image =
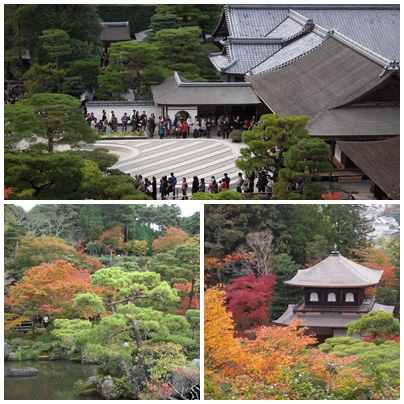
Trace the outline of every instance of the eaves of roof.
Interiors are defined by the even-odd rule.
[[[333,252],[331,255],[319,263],[307,269],[301,270],[290,280],[284,282],[286,285],[300,287],[310,287],[333,288],[339,287],[350,288],[375,286],[379,281],[384,271],[371,269],[358,264],[342,256],[337,252]]]
[[[337,141],[340,148],[355,164],[359,168],[387,195],[392,199],[399,199],[398,188],[400,184],[400,137],[397,136],[390,139],[378,141],[366,142]],[[375,164],[374,161],[379,161],[379,164]]]

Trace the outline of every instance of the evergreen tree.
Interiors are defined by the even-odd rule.
[[[260,116],[260,126],[255,126],[252,130],[243,132],[243,142],[248,146],[241,149],[240,154],[236,161],[236,166],[248,175],[255,173],[263,172],[268,175],[271,174],[275,182],[277,182],[280,170],[285,167],[285,153],[301,139],[309,139],[309,135],[306,129],[308,118],[307,116],[301,116],[281,117],[275,114],[268,114]]]
[[[48,54],[50,58],[55,60],[56,71],[59,71],[60,67],[60,58],[71,53],[70,40],[69,36],[66,31],[58,29],[49,29],[42,31],[43,36],[39,36],[39,38],[43,43],[43,48]],[[61,92],[60,83],[60,72],[56,77],[58,92],[59,93]],[[63,75],[65,73],[63,70]]]
[[[36,94],[13,105],[9,104],[5,105],[5,132],[6,136],[5,147],[12,149],[18,147],[18,142],[24,139],[32,143],[31,148],[42,148],[51,153],[57,145],[68,145],[74,148],[79,147],[86,143],[93,143],[100,138],[84,121],[80,108],[80,101],[68,95],[60,94]]]
[[[109,51],[109,64],[99,77],[99,81],[103,88],[113,93],[116,100],[119,100],[120,96],[127,92],[131,89],[136,98],[141,97],[144,90],[142,86],[144,84],[143,77],[147,77],[147,81],[150,86],[151,83],[158,84],[166,77],[170,74],[166,71],[165,73],[161,61],[162,57],[159,48],[148,42],[137,42],[130,41],[126,42],[120,42],[111,44]],[[148,98],[151,94],[143,94]]]
[[[319,184],[313,183],[313,180],[320,180],[321,176],[317,173],[324,172],[329,172],[333,169],[328,159],[330,146],[321,139],[313,138],[311,139],[301,139],[286,152],[284,156],[284,161],[285,167],[280,169],[279,174],[279,181],[273,186],[273,190],[279,199],[320,199],[322,194],[326,193],[326,188]],[[302,193],[292,192],[296,188],[296,183],[299,178],[305,181]]]
[[[203,59],[204,53],[201,36],[201,30],[195,26],[187,27],[173,29],[165,29],[156,33],[155,38],[156,45],[162,53],[162,59],[168,69],[177,71],[181,75],[192,81],[199,81],[204,79],[200,75],[201,60]]]
[[[361,248],[368,247],[370,243],[368,236],[371,230],[369,226],[369,221],[363,216],[363,212],[367,209],[362,205],[338,205],[335,204],[331,205],[326,205],[322,206],[322,209],[332,227],[332,230],[329,234],[329,240],[333,243],[343,256],[347,256],[350,248]]]
[[[81,169],[84,165],[84,160],[79,157],[66,155],[65,153],[39,154],[30,155],[25,153],[14,154],[8,153],[4,155],[5,163],[5,186],[13,186],[13,194],[9,196],[9,199],[77,199],[77,192],[83,177]]]

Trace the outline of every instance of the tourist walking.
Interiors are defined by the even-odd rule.
[[[214,176],[212,176],[210,181],[209,183],[208,190],[213,194],[217,194],[218,192],[218,185],[216,181]]]
[[[189,126],[187,122],[184,120],[182,123],[182,127],[181,125],[182,130],[182,134],[183,138],[187,138]]]
[[[147,131],[150,138],[152,138],[154,135],[155,127],[156,125],[154,112],[153,114],[152,112],[147,122]]]
[[[197,176],[194,176],[193,179],[192,187],[191,190],[192,194],[197,193],[199,189],[199,180]]]
[[[162,118],[160,116],[159,119],[159,131],[158,133],[160,137],[160,139],[163,139],[164,137],[164,130],[165,130],[164,126],[164,122]]]
[[[153,192],[152,195],[153,200],[157,200],[157,184],[156,177],[153,176],[152,179]]]
[[[199,187],[199,191],[197,192],[205,192],[206,188],[205,181],[203,177],[202,179],[201,177]]]
[[[167,199],[164,197],[166,196],[167,184],[167,176],[163,176],[160,181],[160,191],[161,199],[163,200]]]
[[[212,122],[210,117],[209,116],[206,120],[206,138],[210,138],[211,131],[212,127]]]
[[[186,200],[188,199],[187,194],[188,185],[185,177],[183,177],[182,180],[182,186],[181,184],[182,192],[182,196],[183,194],[182,200]]]
[[[242,172],[240,172],[239,171],[238,176],[236,183],[236,191],[240,193],[242,193],[242,188],[241,188],[244,182],[243,175],[242,177]]]
[[[121,119],[122,125],[122,132],[127,132],[127,124],[129,121],[129,117],[128,117],[126,112],[125,112]]]

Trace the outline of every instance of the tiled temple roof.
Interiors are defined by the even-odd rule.
[[[398,61],[400,57],[400,49],[399,38],[400,32],[399,5],[323,6],[310,5],[312,6],[292,5],[287,6],[271,5],[226,5],[224,9],[222,19],[212,37],[221,38],[224,48],[221,56],[217,54],[211,55],[211,60],[215,67],[223,73],[234,74],[255,74],[267,71],[289,63],[303,56],[316,47],[325,40],[330,32],[338,32],[360,46],[390,61]],[[256,43],[265,38],[278,40],[278,45],[268,42]]]
[[[129,22],[101,22],[103,29],[101,33],[101,41],[106,42],[112,42],[127,41],[131,40],[130,33],[130,29]]]

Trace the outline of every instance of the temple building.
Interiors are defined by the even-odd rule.
[[[281,116],[305,115],[309,117],[307,129],[312,137],[321,138],[330,145],[330,160],[333,166],[333,178],[339,182],[360,182],[367,177],[374,182],[374,196],[378,199],[399,199],[400,91],[400,6],[387,4],[337,5],[241,5],[224,5],[222,17],[212,37],[222,52],[210,54],[210,59],[223,81],[251,83],[253,90],[270,111]],[[368,150],[385,151],[385,155],[370,156]],[[370,167],[367,161],[371,161],[377,169]],[[388,178],[387,182],[380,176],[380,172]]]
[[[102,30],[100,38],[102,42],[104,49],[107,49],[112,43],[119,42],[131,41],[129,21],[125,21],[123,22],[101,22]]]
[[[291,280],[284,282],[289,286],[303,288],[303,297],[298,303],[289,305],[287,309],[281,317],[273,322],[277,325],[289,325],[294,318],[301,321],[300,325],[309,327],[308,333],[315,333],[319,342],[323,342],[326,338],[343,336],[347,334],[347,327],[349,322],[358,320],[364,315],[374,310],[381,310],[393,313],[394,306],[387,306],[376,303],[376,296],[366,296],[366,288],[376,286],[380,280],[384,270],[374,270],[358,264],[340,255],[339,251],[333,251],[329,257],[312,267],[298,272]]]

